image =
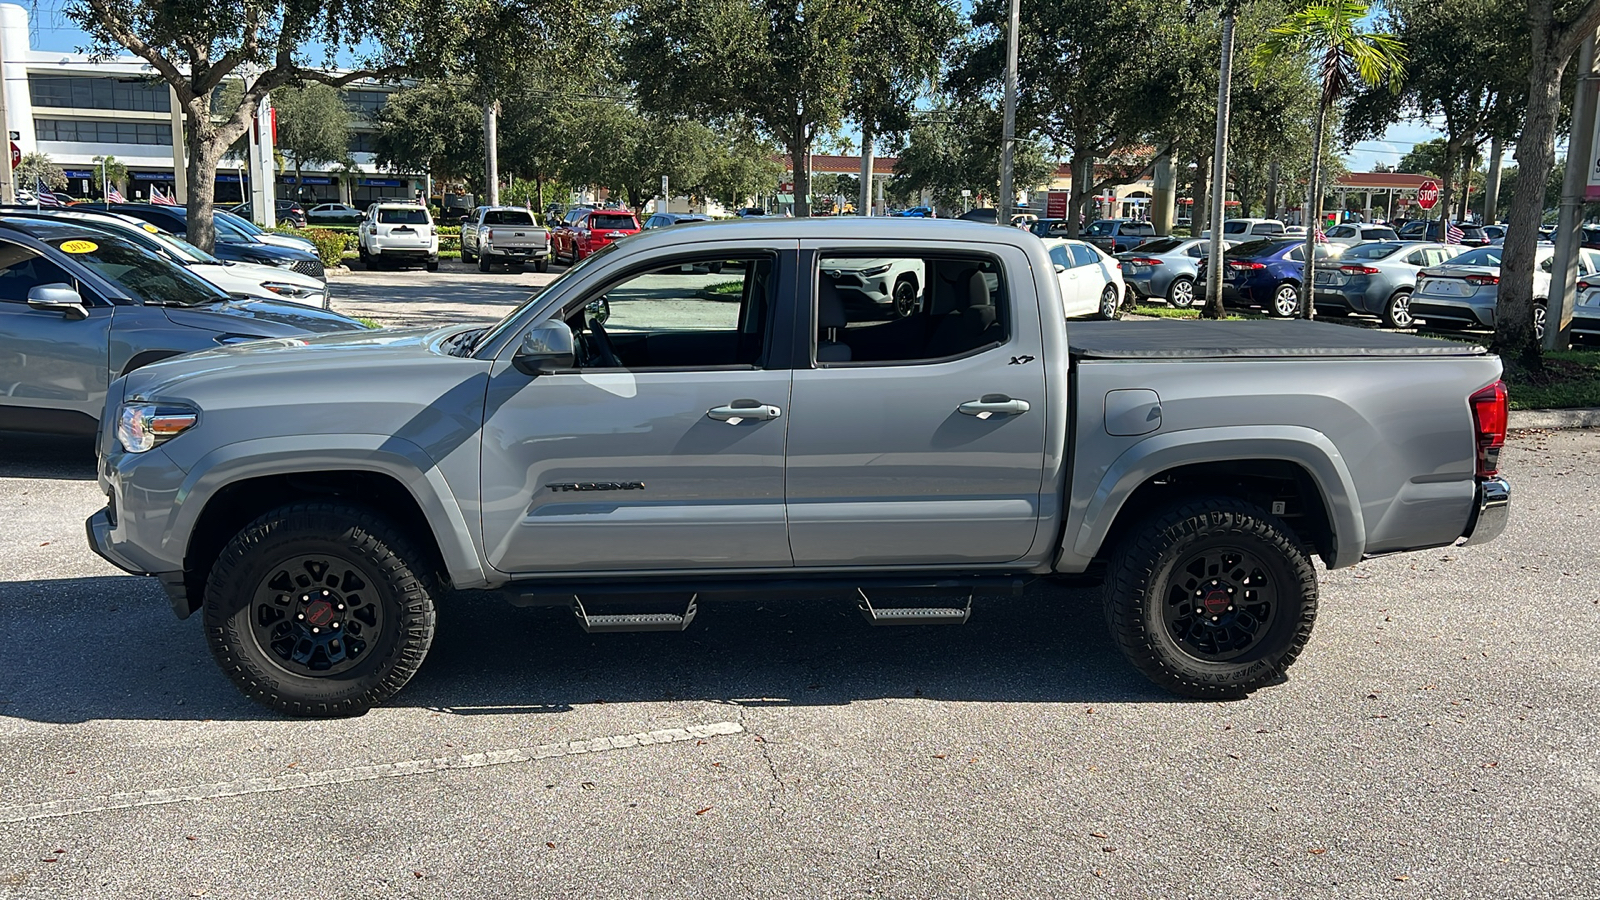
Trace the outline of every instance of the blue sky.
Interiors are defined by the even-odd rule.
[[[1395,165],[1414,144],[1439,136],[1437,131],[1424,125],[1404,123],[1390,128],[1381,140],[1357,143],[1345,156],[1346,164],[1351,171],[1370,171],[1375,164]],[[34,49],[63,52],[76,52],[89,44],[89,37],[60,13],[61,0],[34,0],[30,10],[31,42]]]

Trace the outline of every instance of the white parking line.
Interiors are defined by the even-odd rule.
[[[374,765],[242,779],[233,781],[162,788],[100,796],[0,807],[0,824],[80,815],[114,810],[303,789],[313,787],[412,776],[444,771],[478,768],[660,744],[666,744],[742,733],[743,727],[734,722],[718,722],[703,725],[567,742],[549,743],[534,748],[501,750],[454,757],[440,757]]]

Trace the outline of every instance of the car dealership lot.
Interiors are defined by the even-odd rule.
[[[1496,543],[1381,559],[1324,576],[1318,631],[1288,682],[1237,703],[1183,702],[1157,690],[1125,664],[1104,635],[1096,591],[1051,585],[1019,599],[981,597],[964,628],[869,628],[844,597],[800,603],[707,604],[686,634],[583,635],[563,609],[513,609],[492,598],[462,596],[443,603],[439,639],[420,675],[391,704],[352,721],[283,720],[244,699],[214,668],[196,620],[174,621],[155,582],[119,574],[85,547],[81,520],[101,504],[89,449],[79,442],[5,437],[0,457],[0,896],[751,896],[1057,896],[1092,892],[1124,896],[1594,896],[1593,846],[1600,835],[1599,571],[1590,525],[1600,512],[1600,433],[1518,434],[1503,457],[1517,493],[1513,523]]]

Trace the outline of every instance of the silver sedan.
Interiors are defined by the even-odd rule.
[[[1461,246],[1427,242],[1384,241],[1358,244],[1348,247],[1339,257],[1317,261],[1314,284],[1316,305],[1320,311],[1335,314],[1355,313],[1380,317],[1390,328],[1409,328],[1415,323],[1409,307],[1419,271],[1425,266],[1441,265],[1467,249]]]
[[[1194,285],[1198,264],[1208,251],[1209,239],[1168,237],[1155,239],[1132,250],[1114,254],[1121,265],[1123,278],[1129,290],[1142,298],[1160,298],[1177,308],[1187,308],[1193,305],[1195,297]],[[1235,241],[1223,240],[1224,251],[1233,245]]]

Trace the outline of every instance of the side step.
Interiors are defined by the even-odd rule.
[[[874,607],[864,590],[858,587],[857,591],[861,600],[859,607],[865,618],[874,625],[964,625],[970,617],[974,592],[969,590],[964,608],[958,607]]]
[[[577,595],[572,596],[572,609],[582,629],[587,633],[652,632],[677,632],[685,630],[693,620],[697,612],[696,601],[698,593],[690,597],[683,614],[661,613],[637,613],[606,615],[590,615]]]

